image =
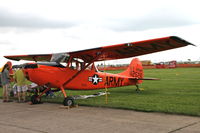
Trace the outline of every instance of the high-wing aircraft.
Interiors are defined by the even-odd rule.
[[[194,45],[178,37],[174,36],[170,36],[168,37],[147,40],[120,44],[101,47],[72,52],[61,53],[53,54],[46,54],[24,55],[4,56],[5,58],[18,61],[23,60],[36,61],[33,63],[25,63],[23,69],[24,73],[29,80],[41,86],[46,86],[46,89],[39,95],[33,95],[31,99],[32,103],[35,104],[40,102],[41,96],[52,88],[56,88],[62,91],[64,98],[63,104],[66,106],[70,106],[74,104],[74,98],[67,96],[65,89],[78,90],[91,90],[107,88],[135,85],[138,87],[138,84],[141,84],[143,80],[153,80],[153,78],[144,78],[143,70],[141,62],[137,58],[133,58],[129,66],[125,71],[118,74],[112,74],[98,71],[93,62],[101,61],[119,59],[126,58],[143,55],[166,50],[177,48],[189,45]]]

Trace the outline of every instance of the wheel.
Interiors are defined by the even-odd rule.
[[[14,92],[12,91],[10,91],[10,97],[14,97]]]
[[[136,93],[139,93],[140,92],[139,85],[136,84],[136,91],[135,89]]]
[[[63,105],[66,106],[74,106],[74,99],[71,97],[66,97],[63,102]]]
[[[36,98],[39,96],[37,95],[33,95],[31,98],[32,105],[33,104],[37,104],[41,103],[41,98]]]

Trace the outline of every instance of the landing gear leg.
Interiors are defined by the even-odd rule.
[[[136,84],[136,90],[135,90],[138,94],[140,91],[139,86],[140,85]]]
[[[31,95],[31,100],[32,104],[37,104],[41,103],[41,99],[42,98],[38,97],[38,95],[33,95],[32,97]]]
[[[74,106],[75,103],[73,98],[72,97],[68,97],[63,87],[60,88],[64,96],[64,97],[63,105],[66,106],[70,106],[68,107]]]
[[[41,96],[52,88],[49,87],[47,88],[39,95],[36,94],[31,97],[31,100],[32,104],[37,104],[41,103]]]

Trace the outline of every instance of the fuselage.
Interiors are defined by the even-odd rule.
[[[108,88],[115,87],[126,86],[131,85],[135,85],[137,81],[135,80],[130,80],[130,78],[129,77],[117,74],[113,74],[102,72],[97,71],[94,69],[86,69],[82,71],[77,75],[76,74],[81,70],[72,69],[74,68],[64,67],[49,66],[43,65],[38,65],[38,67],[34,68],[28,68],[24,69],[24,71],[29,80],[40,85],[44,85],[48,84],[51,88],[59,88],[62,86],[66,89],[83,90],[87,90],[102,89],[106,87]],[[69,80],[71,81],[67,83],[67,84],[65,83]]]

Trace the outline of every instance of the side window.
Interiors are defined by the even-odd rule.
[[[73,58],[71,62],[70,63],[68,62],[69,63],[68,67],[72,69],[77,70],[79,71],[84,69],[85,70],[91,70],[98,71],[94,64],[95,63],[90,64],[87,68],[84,67],[88,65],[88,63],[86,63],[82,60],[81,59]]]
[[[73,61],[71,63],[70,68],[76,70],[82,70],[83,69],[85,64],[82,60],[78,59],[73,59]]]

